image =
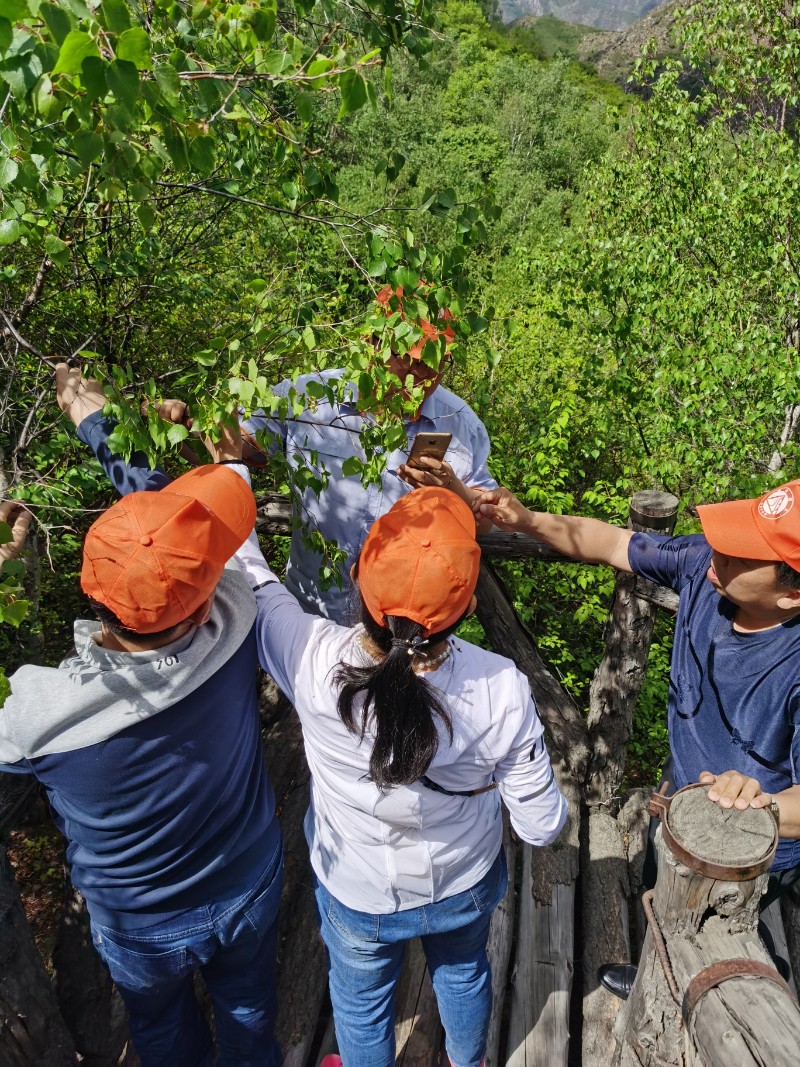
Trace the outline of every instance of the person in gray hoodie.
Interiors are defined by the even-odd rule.
[[[34,775],[44,785],[56,823],[66,837],[72,880],[87,901],[94,943],[128,1007],[133,1043],[144,1067],[212,1064],[212,1038],[193,990],[193,971],[199,966],[213,1004],[219,1065],[278,1067],[282,1057],[273,1032],[276,1009],[274,969],[282,872],[282,844],[273,791],[264,766],[256,688],[255,598],[243,574],[229,562],[253,529],[255,510],[251,489],[229,467],[209,464],[159,487],[152,471],[127,467],[129,493],[96,520],[85,538],[81,582],[100,621],[75,622],[75,651],[56,668],[24,665],[10,677],[11,692],[0,712],[0,771]],[[60,403],[79,427],[87,415],[99,420],[103,397],[90,397],[65,367],[60,374]],[[6,559],[19,550],[30,517],[11,502],[4,502],[0,518],[11,523],[15,541],[1,548]]]

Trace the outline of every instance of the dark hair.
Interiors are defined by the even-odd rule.
[[[183,625],[182,621],[161,631],[144,633],[127,628],[107,606],[89,597],[89,603],[97,618],[111,633],[120,638],[135,644],[146,645],[152,641],[166,640]]]
[[[401,616],[385,616],[385,627],[379,624],[370,616],[359,595],[361,620],[370,639],[385,655],[379,663],[361,667],[341,662],[334,677],[334,684],[340,687],[337,704],[338,713],[346,728],[363,740],[369,723],[374,720],[375,738],[369,766],[370,779],[381,788],[411,784],[424,775],[437,751],[439,740],[435,719],[441,719],[451,742],[453,738],[452,722],[434,687],[412,669],[416,658],[408,653],[414,638],[424,639],[423,626]],[[434,647],[449,636],[461,622],[461,617],[452,626],[428,639],[427,647]],[[355,721],[353,704],[361,692],[364,697],[359,723]]]
[[[786,587],[794,589],[800,589],[800,572],[793,568],[788,564],[784,562],[779,562],[776,566],[776,577],[779,584]]]

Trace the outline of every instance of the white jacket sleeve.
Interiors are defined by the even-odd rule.
[[[544,730],[529,690],[527,679],[519,673],[517,679],[520,689],[520,698],[526,710],[520,727],[507,754],[495,767],[495,776],[501,796],[509,811],[512,826],[521,839],[531,844],[540,846],[551,843],[560,832],[567,818],[567,802],[557,786],[544,740]]]

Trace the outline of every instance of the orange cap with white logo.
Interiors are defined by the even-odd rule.
[[[226,466],[206,465],[186,473],[157,492],[136,492],[123,497],[91,525],[84,543],[81,585],[85,593],[111,610],[125,627],[143,634],[163,631],[189,618],[212,594],[228,561],[248,537],[254,526],[256,510],[253,494],[248,484]]]
[[[800,571],[800,480],[795,480],[770,491],[758,498],[698,506],[698,513],[706,539],[714,550],[729,556],[745,559],[784,562],[794,569]]]

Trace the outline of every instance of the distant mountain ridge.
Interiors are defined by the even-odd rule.
[[[660,6],[667,0],[498,0],[502,21],[507,24],[528,16],[552,15],[563,21],[609,30],[624,30],[638,19]]]

